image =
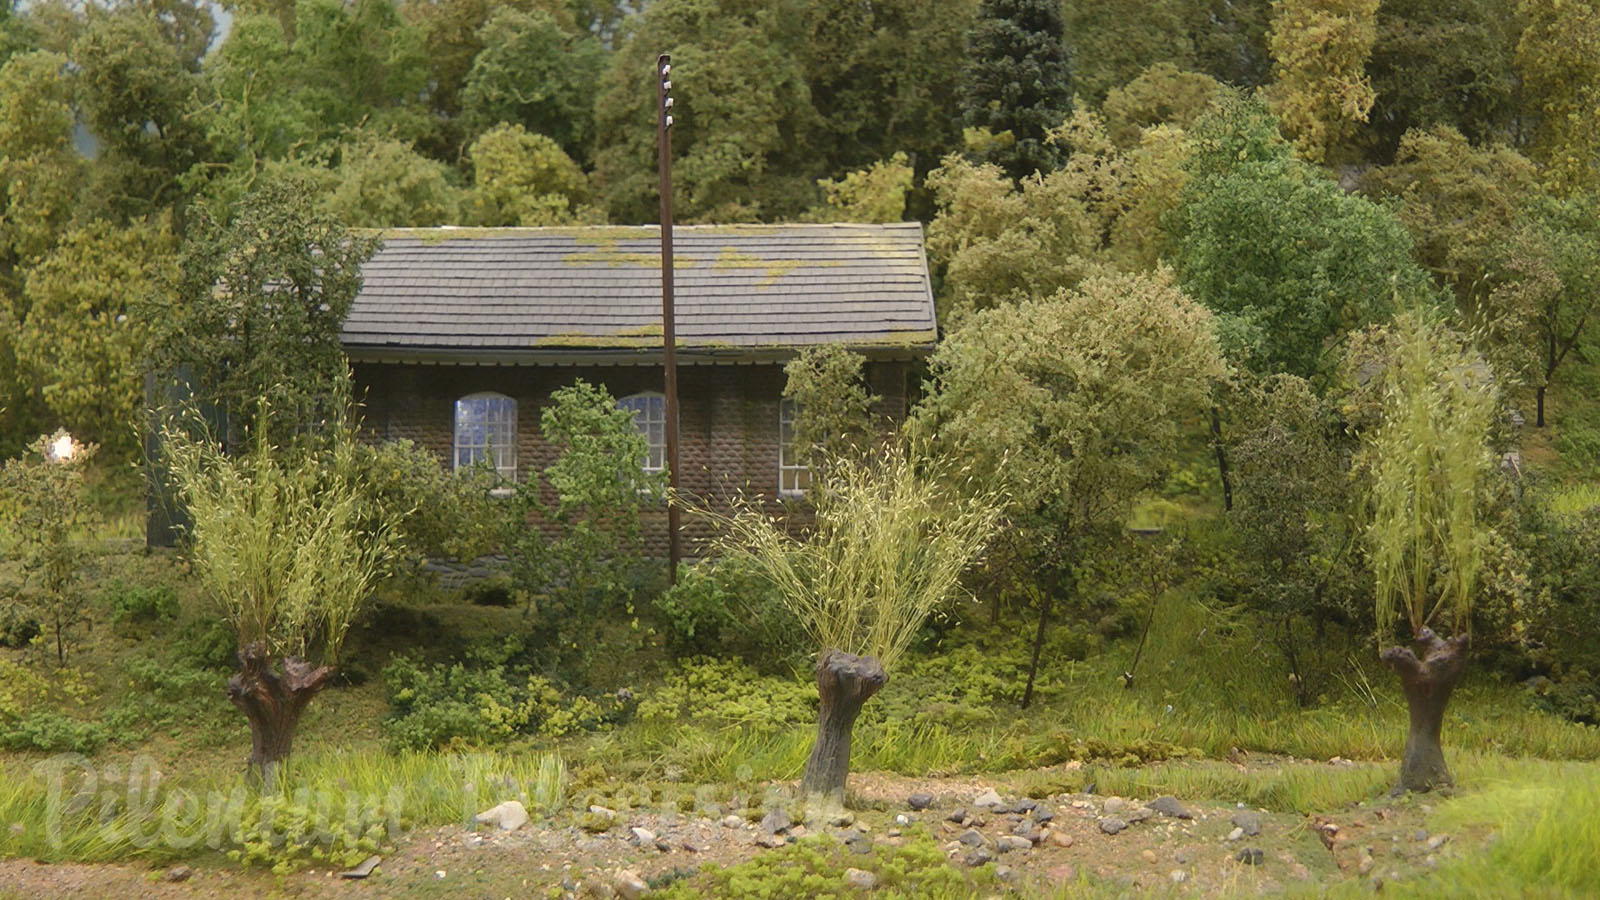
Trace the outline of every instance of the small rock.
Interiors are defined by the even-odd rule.
[[[860,891],[871,891],[878,885],[878,878],[874,873],[856,868],[847,868],[844,874],[844,880],[851,887]]]
[[[607,816],[615,818],[616,814],[614,810],[603,806],[595,805],[591,805],[587,811],[592,814]]]
[[[1157,856],[1153,850],[1147,849],[1141,852],[1141,858],[1147,863],[1154,864],[1157,860]]]
[[[515,800],[510,800],[501,803],[477,815],[475,820],[478,824],[491,825],[503,831],[515,831],[528,823],[529,815],[523,804]]]
[[[967,810],[964,808],[957,808],[945,817],[945,821],[961,824],[967,817]]]
[[[835,813],[828,817],[827,821],[829,825],[836,827],[848,827],[854,823],[853,815],[848,812],[841,811]]]
[[[1003,801],[996,791],[992,788],[987,790],[974,799],[972,805],[981,809],[994,809],[1003,805]]]
[[[175,883],[187,881],[192,875],[192,870],[187,866],[180,865],[170,869],[165,873],[164,880]]]
[[[958,836],[957,841],[968,846],[977,847],[983,846],[986,842],[983,834],[975,829],[969,829]]]
[[[789,830],[793,824],[786,812],[780,807],[775,807],[764,816],[760,823],[760,828],[763,834],[769,835],[780,834]]]
[[[860,835],[845,840],[845,846],[853,853],[859,855],[867,855],[871,853],[873,845],[871,840]]]
[[[641,847],[646,847],[654,845],[657,839],[655,833],[643,827],[636,826],[631,829],[631,833],[635,843]]]
[[[1264,860],[1264,852],[1258,848],[1247,848],[1238,852],[1234,858],[1238,861],[1247,865],[1256,866],[1263,864]]]
[[[1234,827],[1228,834],[1226,839],[1231,842],[1242,839],[1245,835],[1245,830],[1241,827]]]
[[[355,867],[340,873],[340,878],[351,879],[363,879],[369,876],[381,862],[381,856],[374,855],[368,857]]]
[[[912,810],[919,811],[929,808],[934,803],[934,798],[932,794],[926,793],[913,793],[908,799],[908,805]]]
[[[625,870],[617,874],[613,886],[617,894],[625,900],[637,900],[651,892],[648,884],[634,872]]]
[[[970,867],[978,867],[983,865],[992,861],[994,857],[989,851],[980,847],[974,849],[967,853],[963,860],[966,865]]]
[[[446,871],[441,869],[442,870],[436,870],[434,874],[437,880],[441,880],[446,879],[447,875]]]
[[[1027,838],[1011,835],[998,837],[996,844],[997,852],[1004,853],[1020,850],[1032,850],[1033,842]]]
[[[1262,821],[1259,813],[1251,811],[1243,811],[1233,815],[1230,821],[1233,825],[1243,829],[1245,834],[1251,836],[1256,836],[1261,833]]]
[[[1174,869],[1169,874],[1169,880],[1176,884],[1185,882],[1188,878],[1188,871],[1181,869]]]
[[[1146,821],[1155,816],[1157,812],[1147,807],[1141,807],[1126,814],[1126,819],[1130,824],[1134,824]]]
[[[1110,796],[1105,799],[1103,809],[1106,814],[1111,815],[1121,813],[1130,806],[1126,800],[1118,796]]]
[[[686,839],[681,844],[681,849],[689,853],[694,853],[703,852],[704,848],[700,845]]]
[[[994,875],[997,880],[1006,883],[1014,883],[1020,878],[1019,873],[1014,869],[1008,866],[1001,865],[997,865],[994,870]]]
[[[897,814],[895,818],[895,824],[902,826],[909,825],[912,821],[911,817],[904,814]]]
[[[1098,824],[1101,831],[1109,835],[1113,835],[1119,833],[1127,828],[1127,822],[1114,816],[1109,816],[1099,820]]]
[[[1413,840],[1420,842],[1428,841],[1429,834],[1426,830],[1418,829],[1413,833]]]
[[[1435,851],[1444,845],[1449,840],[1449,836],[1440,834],[1442,835],[1436,835],[1428,839],[1426,843],[1428,850]]]
[[[1054,817],[1054,812],[1048,808],[1044,807],[1036,807],[1033,812],[1034,821],[1038,823],[1047,823],[1052,821]]]
[[[765,834],[756,836],[755,845],[770,849],[775,849],[785,846],[787,842],[783,836],[774,834]]]
[[[1181,865],[1187,865],[1189,862],[1189,858],[1187,853],[1181,851],[1176,853],[1174,858],[1177,863]]]
[[[901,829],[895,828],[886,831],[886,837],[891,838],[896,838],[901,837],[903,833]]]
[[[1369,874],[1374,867],[1375,861],[1373,857],[1369,854],[1363,853],[1360,858],[1358,864],[1358,874],[1364,876]]]
[[[736,815],[729,815],[720,820],[723,827],[732,829],[741,827],[745,824],[744,820],[740,817]]]
[[[1066,848],[1073,846],[1075,841],[1072,835],[1063,831],[1052,831],[1049,838],[1050,843],[1057,847]]]
[[[1151,801],[1147,806],[1152,810],[1166,817],[1188,820],[1193,818],[1193,813],[1174,797],[1170,796],[1161,796]]]

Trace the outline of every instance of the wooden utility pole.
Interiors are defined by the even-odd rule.
[[[657,65],[661,267],[662,278],[665,446],[669,479],[668,520],[669,568],[670,583],[676,584],[680,557],[680,510],[676,495],[679,487],[678,400],[675,349],[675,332],[670,129],[673,123],[670,72],[670,54],[660,54]]]

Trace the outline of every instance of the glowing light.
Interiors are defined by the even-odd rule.
[[[78,448],[70,434],[65,431],[61,431],[53,439],[49,445],[47,455],[51,462],[68,462],[75,456]]]

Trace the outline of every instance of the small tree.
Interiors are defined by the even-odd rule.
[[[786,383],[783,396],[797,405],[798,413],[793,441],[799,449],[799,460],[821,475],[829,460],[850,455],[858,455],[866,449],[873,431],[870,410],[877,397],[870,392],[863,375],[865,357],[834,343],[808,348],[785,366]]]
[[[551,403],[541,412],[541,433],[546,441],[561,453],[543,472],[544,479],[531,478],[517,487],[516,513],[511,523],[512,570],[515,581],[531,597],[543,597],[542,620],[555,633],[550,643],[560,648],[573,644],[571,630],[580,623],[598,628],[605,620],[605,612],[628,598],[630,570],[640,558],[640,513],[645,502],[660,496],[665,486],[664,474],[644,470],[649,445],[636,426],[634,412],[620,407],[605,389],[580,380],[551,394]],[[555,526],[553,535],[527,525],[529,513]]]
[[[190,517],[188,554],[198,578],[237,637],[239,672],[228,681],[228,698],[245,713],[253,732],[249,767],[271,788],[280,765],[288,759],[300,715],[312,698],[331,683],[348,628],[369,600],[371,590],[398,554],[392,530],[386,522],[371,515],[371,501],[362,487],[355,438],[349,427],[333,426],[321,438],[302,437],[283,447],[272,446],[257,429],[246,452],[230,456],[209,436],[196,437],[198,415],[185,422],[168,422],[162,429],[167,465]]]
[[[68,631],[81,621],[87,598],[80,584],[83,553],[81,531],[93,525],[96,516],[83,491],[83,471],[97,447],[77,444],[64,430],[32,442],[25,457],[7,460],[0,470],[0,544],[19,559],[24,575],[24,590],[31,581],[37,585],[30,604],[52,630],[58,666],[64,664]]]
[[[816,670],[820,699],[818,735],[800,784],[809,800],[842,806],[849,767],[852,727],[864,703],[888,682],[887,671],[909,646],[920,627],[956,591],[962,572],[978,557],[997,526],[1000,504],[996,495],[967,493],[968,473],[945,458],[931,458],[894,441],[872,458],[840,458],[827,467],[827,478],[816,492],[816,525],[804,539],[792,538],[785,526],[752,504],[741,505],[732,516],[706,513],[726,527],[721,547],[742,557],[792,611],[819,651]]]
[[[1390,641],[1395,624],[1404,623],[1422,650],[1421,657],[1405,646],[1384,646],[1379,658],[1399,675],[1409,708],[1410,726],[1396,792],[1425,791],[1453,783],[1442,753],[1440,734],[1445,706],[1466,662],[1472,604],[1487,535],[1478,515],[1483,486],[1494,464],[1487,437],[1498,398],[1491,371],[1471,345],[1442,324],[1411,313],[1396,321],[1389,343],[1383,395],[1383,418],[1365,448],[1371,479],[1371,516],[1366,533],[1376,580],[1376,618],[1380,645]],[[1454,634],[1445,640],[1434,631],[1436,624]]]

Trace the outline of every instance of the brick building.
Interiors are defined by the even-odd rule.
[[[456,467],[489,462],[509,478],[522,479],[551,463],[555,452],[538,435],[539,413],[552,391],[580,378],[604,386],[634,413],[652,448],[644,466],[658,469],[664,461],[659,240],[655,226],[553,229],[402,229],[387,233],[383,247],[364,268],[364,283],[342,331],[368,428],[379,438],[408,438],[435,452],[443,464]],[[881,398],[880,415],[904,416],[912,364],[932,350],[937,330],[920,225],[701,226],[675,229],[681,489],[712,502],[740,490],[770,498],[803,497],[808,474],[794,462],[789,425],[795,410],[781,399],[784,363],[806,345],[837,342],[866,355],[869,386]],[[664,516],[652,515],[645,528],[652,550],[664,553]]]

